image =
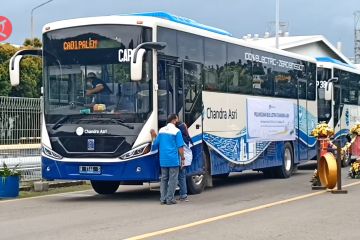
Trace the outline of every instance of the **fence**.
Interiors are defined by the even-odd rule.
[[[41,128],[41,99],[29,98],[0,97],[0,165],[4,162],[10,167],[14,167],[18,164],[22,173],[21,182],[28,181],[37,180],[41,179],[41,164],[40,159],[41,143],[40,145],[41,136],[40,132]]]

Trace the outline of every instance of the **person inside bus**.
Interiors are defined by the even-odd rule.
[[[183,140],[185,144],[183,148],[184,148],[184,154],[185,160],[181,166],[179,170],[178,180],[179,188],[179,196],[180,194],[179,200],[182,201],[188,202],[187,187],[186,179],[187,167],[191,165],[192,159],[193,158],[192,151],[190,147],[193,143],[188,131],[186,124],[183,122],[178,121],[176,125],[176,126],[180,131],[182,135]]]
[[[110,97],[111,91],[104,81],[98,78],[97,77],[95,73],[91,72],[89,72],[86,79],[87,83],[90,88],[91,89],[86,90],[85,96],[93,96],[92,104],[106,104],[104,105],[110,104]]]
[[[183,147],[184,143],[180,130],[176,128],[176,124],[178,121],[178,116],[175,114],[169,114],[167,121],[167,125],[161,128],[157,136],[153,128],[150,133],[153,140],[154,140],[152,145],[153,149],[159,149],[159,157],[161,170],[160,193],[160,203],[170,205],[177,203],[174,197],[178,179],[179,167],[183,165],[185,160]]]

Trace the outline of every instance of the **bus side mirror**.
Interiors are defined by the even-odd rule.
[[[332,100],[333,84],[333,82],[326,82],[325,87],[325,94],[324,98],[327,102],[328,101]]]
[[[130,70],[131,74],[131,80],[134,81],[140,81],[142,78],[143,59],[145,52],[145,49],[141,48],[137,50],[139,51],[134,51],[133,54],[133,56],[131,60]]]
[[[14,55],[10,60],[9,66],[10,82],[12,86],[18,86],[20,82],[20,62],[23,56],[21,55]]]
[[[338,82],[338,77],[334,77],[332,78],[331,78],[326,82],[325,87],[325,95],[324,97],[326,101],[328,101],[332,100],[333,90],[334,86],[333,84],[334,82]]]
[[[19,85],[20,81],[20,62],[22,58],[22,57],[27,55],[41,57],[42,55],[42,50],[40,49],[22,49],[24,50],[20,50],[13,55],[10,60],[9,65],[10,82],[12,86],[16,86]]]
[[[142,78],[142,74],[143,68],[142,70],[143,64],[143,58],[145,53],[145,49],[152,50],[160,50],[166,47],[168,45],[164,42],[144,42],[136,47],[133,51],[133,53],[130,67],[131,73],[131,80],[134,81],[140,81]]]

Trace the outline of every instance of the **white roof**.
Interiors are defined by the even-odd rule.
[[[310,36],[289,36],[279,37],[279,48],[283,50],[284,50],[309,44],[313,44],[321,42],[327,46],[331,51],[332,52],[339,57],[339,60],[352,65],[352,63],[349,58],[346,57],[346,56],[336,49],[336,47],[331,44],[324,36],[320,35],[314,35]],[[271,38],[247,39],[247,41],[248,41],[258,45],[263,46],[276,47],[276,42],[275,37],[269,37]]]

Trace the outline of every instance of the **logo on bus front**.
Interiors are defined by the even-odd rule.
[[[88,139],[87,142],[87,150],[90,151],[94,151],[95,149],[95,139]]]
[[[3,16],[0,16],[0,42],[4,41],[9,38],[12,32],[12,25],[9,19]]]
[[[79,136],[83,135],[84,131],[84,128],[80,127],[79,126],[76,130],[76,134]]]

